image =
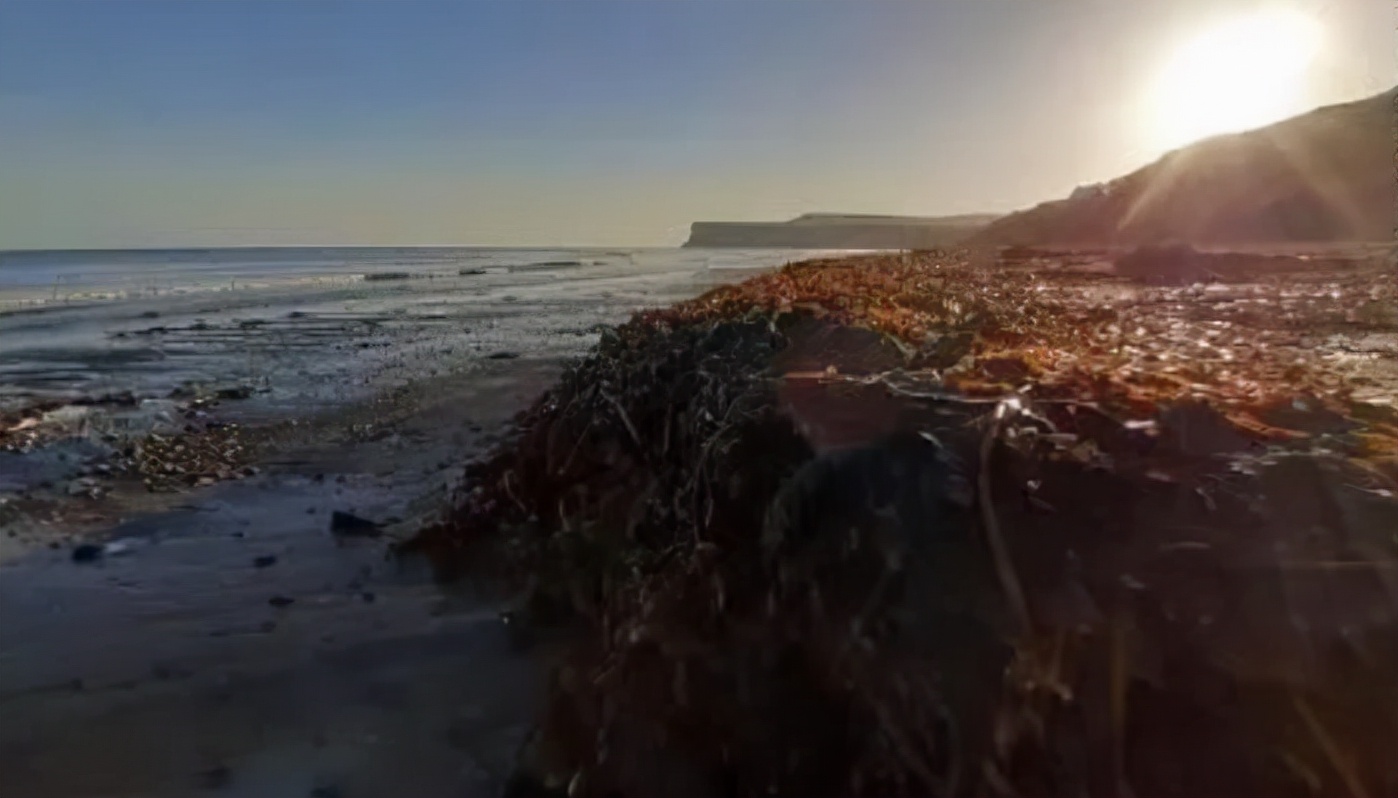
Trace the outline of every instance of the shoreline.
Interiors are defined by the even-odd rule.
[[[304,794],[325,786],[351,793],[496,796],[537,713],[543,679],[535,659],[519,653],[496,613],[499,598],[472,589],[443,591],[426,568],[384,560],[386,546],[444,508],[465,464],[509,433],[513,417],[549,388],[567,363],[588,350],[601,330],[643,307],[663,306],[743,273],[698,271],[694,262],[661,262],[624,270],[593,268],[383,282],[327,296],[274,291],[140,300],[19,317],[30,328],[15,336],[15,316],[0,316],[0,362],[32,344],[41,361],[65,328],[80,333],[64,356],[118,369],[68,396],[47,387],[53,405],[28,452],[0,452],[0,603],[10,621],[0,631],[0,762],[8,788],[23,794],[182,796],[215,788],[234,795]],[[258,470],[232,478],[150,493],[137,473],[82,473],[121,458],[118,446],[162,435],[164,455],[233,424],[251,452],[238,463]],[[160,347],[154,379],[125,378],[110,352]],[[49,487],[11,490],[38,466],[48,469]],[[111,405],[74,405],[67,400],[107,393],[122,399]],[[264,349],[250,366],[245,350],[261,341]],[[174,399],[187,374],[203,377]],[[72,484],[103,495],[68,495]],[[168,332],[133,336],[155,326]]]
[[[465,337],[442,337],[448,318],[336,342],[394,356],[378,371],[334,375],[367,381],[348,390],[260,393],[193,410],[215,424],[293,424],[294,434],[276,435],[254,475],[167,494],[134,491],[132,509],[94,523],[91,531],[112,547],[85,564],[49,537],[0,567],[0,603],[17,608],[23,622],[0,630],[0,711],[16,721],[0,737],[0,764],[21,792],[185,794],[216,784],[248,794],[303,793],[327,783],[354,794],[413,788],[421,795],[495,795],[515,765],[515,750],[538,716],[544,677],[538,659],[515,653],[492,600],[468,584],[444,591],[428,573],[383,560],[383,547],[449,506],[464,465],[507,436],[518,411],[526,410],[597,337],[595,324],[610,327],[637,307],[662,307],[699,295],[693,275],[673,273],[591,285],[592,297],[570,302],[521,296],[473,315]],[[1089,271],[1033,272],[1049,291],[1076,291],[1112,304],[1155,303],[1173,313],[1194,300],[1211,309],[1229,301],[1242,311],[1261,295],[1245,284],[1214,291],[1142,288]],[[1373,381],[1371,390],[1398,393],[1398,375],[1381,360],[1359,358],[1347,367]],[[786,397],[815,422],[829,410],[798,390]],[[349,534],[332,530],[336,510],[372,524]],[[856,412],[854,437],[818,433],[842,447],[862,433]],[[1322,336],[1285,342],[1299,352],[1327,340]],[[200,333],[242,326],[231,319]],[[161,324],[136,316],[129,324]]]

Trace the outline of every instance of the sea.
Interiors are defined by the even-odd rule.
[[[602,327],[623,321],[638,309],[663,306],[783,264],[831,252],[781,250],[404,248],[236,248],[232,249],[0,251],[0,409],[42,401],[78,401],[105,396],[162,397],[192,385],[257,387],[259,397],[289,402],[351,398],[427,371],[461,367],[478,357],[572,357],[585,352]]]
[[[611,249],[541,249],[442,247],[250,247],[242,248],[107,250],[0,250],[0,309],[44,303],[147,297],[161,294],[370,279],[402,272],[417,277],[452,276],[469,269],[487,269],[561,271],[569,268],[635,266],[643,269],[741,269],[762,268],[805,256],[790,250],[708,250],[665,248]]]

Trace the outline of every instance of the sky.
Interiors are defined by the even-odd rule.
[[[680,244],[693,220],[772,220],[818,211],[927,215],[1012,211],[1133,170],[1161,154],[1142,124],[1147,87],[1173,48],[1217,14],[1258,5],[1254,0],[565,0],[194,1],[0,0],[0,249],[273,245],[663,246]],[[1366,97],[1398,84],[1394,0],[1293,0],[1324,27],[1323,47],[1304,88],[1305,107]]]

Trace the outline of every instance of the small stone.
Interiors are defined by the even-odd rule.
[[[353,536],[376,537],[381,534],[380,526],[376,523],[349,513],[340,511],[334,511],[331,518],[330,529],[333,534],[341,536]]]
[[[83,544],[74,548],[71,556],[74,563],[90,563],[95,562],[103,557],[103,547],[92,544]]]
[[[284,595],[274,595],[268,601],[269,605],[278,608],[284,608],[289,606],[295,602],[295,599]]]
[[[521,356],[517,353],[504,351],[492,353],[486,357],[492,360],[509,360],[516,359]]]
[[[269,567],[277,563],[278,559],[276,555],[261,555],[254,558],[253,565],[256,568],[264,568]]]

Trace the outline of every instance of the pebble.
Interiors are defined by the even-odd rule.
[[[83,544],[74,548],[71,556],[74,563],[90,563],[95,562],[103,557],[103,547],[92,544]]]
[[[380,526],[376,523],[349,513],[340,511],[333,511],[330,525],[330,529],[333,534],[343,536],[360,536],[375,537],[381,534]]]
[[[256,568],[264,568],[269,567],[277,563],[278,559],[276,555],[261,555],[254,558],[253,565]]]

